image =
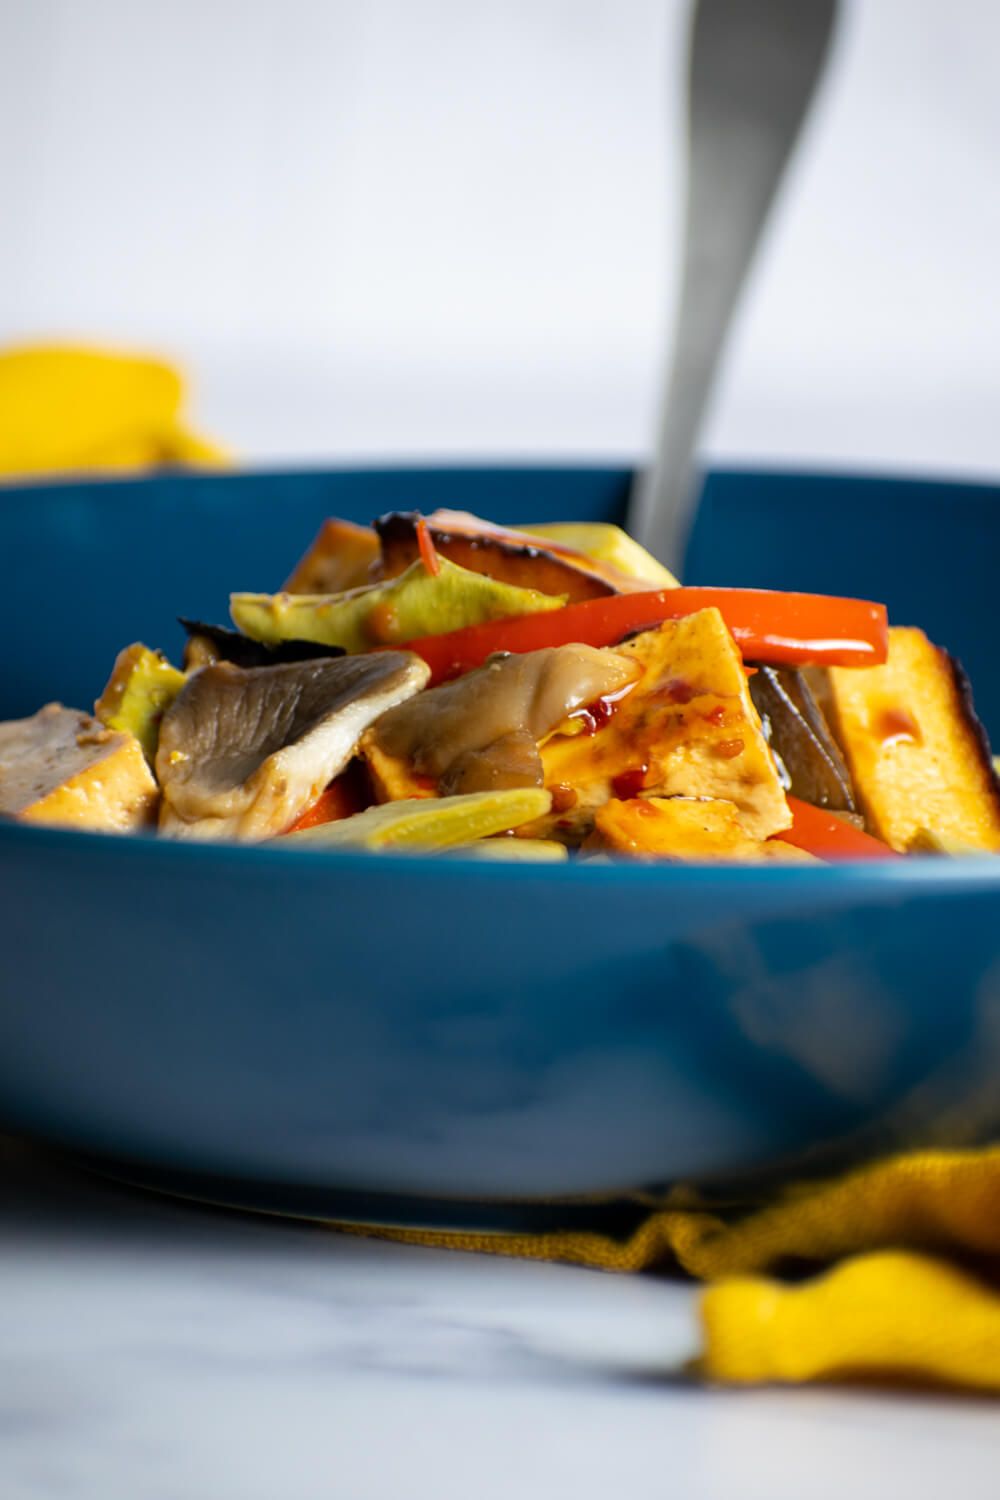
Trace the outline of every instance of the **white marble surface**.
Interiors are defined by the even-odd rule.
[[[967,1500],[996,1497],[1000,1430],[995,1403],[962,1398],[831,1391],[737,1393],[700,1389],[679,1372],[695,1341],[694,1291],[677,1281],[620,1277],[401,1247],[338,1236],[322,1229],[207,1210],[128,1192],[9,1145],[0,1158],[0,1495],[17,1500],[318,1500],[323,1497],[461,1500],[509,1497],[680,1497],[684,1500],[820,1500],[895,1495],[936,1500],[955,1489]]]

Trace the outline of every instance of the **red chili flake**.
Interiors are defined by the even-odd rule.
[[[613,778],[611,783],[614,796],[619,799],[625,801],[637,798],[645,787],[645,781],[648,771],[648,765],[643,764],[638,767],[624,771]]]
[[[733,739],[720,741],[714,746],[714,753],[719,757],[725,759],[733,759],[742,753],[746,745],[742,737]]]
[[[681,678],[670,678],[662,690],[665,696],[672,702],[683,705],[689,703],[696,694],[696,689],[690,682]]]
[[[708,723],[716,727],[720,727],[724,724],[726,715],[726,710],[723,705],[719,705],[714,708],[704,713],[701,717]]]
[[[421,561],[428,573],[432,576],[438,576],[440,572],[440,560],[436,550],[425,518],[419,517],[416,522],[416,533]]]
[[[610,721],[616,705],[607,699],[601,698],[571,714],[570,719],[581,723],[583,727],[581,732],[586,735],[592,735],[604,727]]]

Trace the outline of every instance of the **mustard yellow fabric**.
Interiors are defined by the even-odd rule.
[[[934,1381],[1000,1393],[1000,1147],[978,1151],[908,1155],[861,1168],[839,1179],[792,1187],[764,1206],[735,1216],[687,1206],[676,1195],[662,1207],[653,1205],[636,1230],[623,1240],[581,1231],[510,1235],[343,1228],[410,1243],[567,1263],[626,1273],[675,1265],[709,1284],[700,1301],[704,1345],[699,1367],[705,1378],[729,1383],[797,1382],[858,1377]],[[829,1266],[833,1268],[804,1281],[782,1281],[759,1273]]]
[[[49,344],[0,349],[0,477],[138,470],[176,464],[215,466],[226,462],[226,452],[191,429],[183,418],[184,382],[178,370],[160,359],[80,346]]]

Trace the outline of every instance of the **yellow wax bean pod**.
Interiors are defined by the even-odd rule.
[[[430,573],[418,561],[393,580],[332,595],[264,594],[233,593],[230,604],[233,621],[243,633],[270,646],[289,639],[313,641],[358,654],[378,646],[400,644],[426,635],[441,634],[505,616],[517,616],[557,609],[565,603],[565,596],[552,596],[510,585],[467,570],[441,557],[439,574]]]
[[[137,737],[149,763],[155,759],[162,717],[187,681],[186,675],[171,664],[160,652],[152,650],[140,643],[135,643],[119,653],[110,678],[95,706],[95,716],[111,729],[131,733]]]
[[[618,526],[608,523],[579,523],[569,522],[523,526],[520,530],[575,550],[597,562],[608,564],[627,576],[648,583],[651,588],[669,588],[678,586],[678,579],[649,552]]]
[[[569,858],[566,846],[553,840],[522,838],[488,838],[469,845],[454,848],[455,856],[468,857],[487,861],[537,863],[564,862]]]
[[[374,807],[348,818],[306,829],[282,837],[282,846],[313,849],[364,848],[375,850],[405,849],[430,851],[464,845],[509,830],[549,812],[552,797],[546,790],[530,787],[466,794],[443,798],[407,799]]]

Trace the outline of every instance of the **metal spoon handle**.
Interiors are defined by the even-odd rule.
[[[733,311],[784,168],[824,66],[839,0],[697,0],[693,19],[688,72],[689,158],[684,256],[673,354],[653,466],[637,480],[631,503],[630,529],[653,553],[677,571],[681,567],[698,493],[696,443]]]

